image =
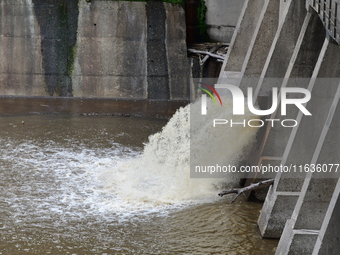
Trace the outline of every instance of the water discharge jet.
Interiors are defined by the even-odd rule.
[[[149,137],[148,143],[146,143],[142,154],[138,157],[125,162],[119,165],[118,169],[113,169],[103,173],[99,178],[104,182],[104,186],[109,187],[109,190],[113,189],[132,203],[143,201],[147,204],[173,204],[182,203],[186,201],[206,201],[206,199],[214,199],[216,191],[214,187],[218,186],[222,183],[230,183],[233,185],[238,182],[237,177],[230,174],[224,174],[223,179],[207,178],[192,178],[191,166],[193,163],[193,153],[195,153],[194,159],[199,158],[202,166],[206,164],[205,160],[209,154],[207,154],[207,150],[213,151],[214,157],[209,159],[223,159],[224,165],[229,165],[234,168],[248,150],[254,140],[258,128],[236,128],[225,131],[219,136],[219,130],[215,129],[200,118],[196,118],[195,109],[200,108],[200,102],[198,101],[185,107],[179,109],[169,121],[162,131]],[[215,108],[213,116],[218,116],[222,114],[231,114],[230,111],[226,113],[225,110],[230,108],[231,100],[227,98],[223,98],[226,108]],[[118,174],[124,172],[124,176],[128,175],[132,178],[126,179]],[[109,174],[112,178],[106,178]],[[213,135],[216,130],[218,132]]]

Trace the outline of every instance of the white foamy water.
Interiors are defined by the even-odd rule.
[[[122,199],[127,207],[144,208],[161,208],[168,205],[177,206],[187,204],[209,202],[218,200],[216,188],[223,184],[237,185],[237,181],[232,174],[225,175],[223,179],[203,178],[205,179],[190,178],[190,150],[198,154],[199,162],[204,163],[209,158],[210,162],[215,159],[227,164],[236,165],[253,142],[257,129],[249,127],[240,127],[229,128],[225,126],[212,127],[212,118],[225,118],[232,115],[232,102],[230,98],[224,98],[224,107],[212,105],[211,101],[208,106],[211,112],[208,119],[197,116],[190,116],[190,105],[180,109],[176,113],[167,124],[162,131],[149,137],[149,141],[145,146],[142,154],[135,158],[121,162],[116,167],[97,172],[98,179],[104,186],[102,191],[108,194],[116,194]],[[255,117],[249,112],[244,116],[233,119],[238,122],[241,118],[249,119]],[[214,151],[208,154],[207,151]],[[199,105],[200,101],[195,103]]]
[[[214,201],[218,199],[216,187],[223,183],[237,184],[233,175],[226,175],[224,179],[218,179],[206,178],[202,179],[190,178],[190,150],[198,154],[201,161],[223,158],[224,164],[236,164],[241,159],[245,149],[253,142],[256,129],[247,127],[228,128],[224,126],[213,128],[210,120],[214,118],[220,118],[231,115],[231,100],[224,99],[225,107],[208,105],[211,112],[209,121],[198,117],[190,118],[190,105],[177,111],[161,132],[151,135],[142,152],[121,145],[113,140],[108,148],[88,148],[76,138],[66,135],[68,141],[67,146],[61,145],[53,140],[45,140],[40,143],[33,141],[20,141],[4,140],[0,159],[15,169],[20,169],[18,173],[21,182],[25,176],[30,176],[21,189],[34,190],[43,194],[47,193],[49,197],[32,197],[31,201],[37,200],[37,208],[44,208],[44,203],[50,212],[63,213],[79,208],[95,214],[99,212],[127,215],[145,212],[160,212],[166,209],[181,207],[187,205]],[[124,136],[124,132],[120,132],[116,136]],[[26,203],[15,203],[20,207]],[[244,118],[252,118],[249,113]],[[51,179],[44,183],[43,178]],[[206,152],[213,151],[213,155]]]

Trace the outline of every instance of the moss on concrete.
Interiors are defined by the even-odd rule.
[[[198,18],[198,26],[200,30],[200,35],[202,36],[206,34],[207,34],[207,26],[205,21],[206,19],[206,14],[207,8],[205,4],[205,0],[200,0],[200,4],[199,4],[197,12]]]
[[[72,82],[71,75],[73,71],[76,54],[76,49],[78,18],[79,11],[78,8],[78,0],[59,0],[56,2],[53,0],[33,0],[35,14],[40,27],[41,39],[42,60],[45,76],[46,91],[51,96],[72,96]]]
[[[67,67],[68,75],[71,76],[74,70],[75,58],[76,58],[77,50],[77,45],[72,46],[74,47],[68,47],[68,58]]]

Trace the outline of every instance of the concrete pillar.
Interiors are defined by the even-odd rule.
[[[287,142],[283,142],[286,146],[281,162],[282,165],[299,165],[310,164],[320,136],[323,131],[324,125],[327,121],[327,114],[324,113],[329,111],[332,106],[332,102],[336,93],[339,82],[333,79],[320,80],[320,78],[327,77],[339,77],[340,75],[338,68],[340,62],[336,57],[339,53],[339,47],[333,42],[329,44],[327,38],[322,49],[308,88],[312,93],[312,98],[307,105],[308,110],[312,112],[313,116],[305,116],[300,112],[297,119],[299,126],[293,129]],[[276,182],[271,193],[267,195],[268,203],[265,203],[258,222],[262,235],[266,237],[280,237],[285,223],[288,218],[285,218],[293,213],[291,204],[287,205],[282,211],[278,212],[277,208],[282,209],[282,197],[294,204],[294,207],[303,186],[305,172],[298,175],[292,175],[279,173],[276,178]]]
[[[240,77],[240,73],[246,56],[247,50],[249,48],[256,26],[259,21],[264,4],[267,0],[245,0],[238,22],[236,26],[226,58],[221,69],[220,80],[229,77]]]
[[[325,30],[317,14],[315,13],[306,13],[302,4],[297,1],[293,1],[286,5],[286,17],[280,25],[276,35],[266,62],[265,66],[261,75],[265,79],[260,79],[254,94],[262,96],[266,96],[273,86],[279,83],[277,87],[307,87],[311,76],[319,55],[325,36]],[[270,124],[264,127],[264,138],[254,154],[259,155],[252,163],[253,165],[268,164],[275,165],[280,164],[285,147],[286,142],[288,140],[291,130],[278,125],[272,128]],[[268,118],[273,119],[296,118],[298,112],[293,110],[289,111],[288,116],[281,116],[275,112]],[[295,25],[302,28],[294,32],[290,32],[293,25],[292,20],[299,22]],[[297,19],[294,17],[301,15],[297,10],[305,14],[304,20],[301,16]],[[307,78],[304,80],[289,80],[287,78]],[[282,61],[282,52],[286,56],[291,56],[286,58]],[[281,143],[277,143],[278,139],[280,139]],[[275,176],[268,176],[269,179]],[[280,77],[286,79],[276,79]],[[313,44],[309,43],[313,40]]]
[[[267,57],[273,44],[274,40],[279,24],[280,2],[272,0],[265,0],[257,23],[252,33],[252,37],[248,47],[245,54],[244,59],[240,72],[236,73],[227,73],[226,72],[227,76],[231,74],[240,78],[238,82],[234,85],[238,85],[245,93],[247,88],[251,87],[255,88],[258,82],[267,59]]]
[[[339,240],[340,240],[339,234],[340,224],[339,220],[340,210],[340,201],[339,197],[340,191],[340,182],[339,180],[336,189],[331,200],[323,223],[321,228],[312,254],[314,255],[321,254],[319,255],[337,254],[340,249],[340,244]]]
[[[297,54],[297,46],[301,45],[303,37],[307,30],[305,26],[309,25],[310,15],[306,16],[307,12],[304,5],[305,0],[297,0],[293,1],[287,1],[280,11],[282,23],[280,23],[267,58],[261,73],[261,78],[265,78],[265,80],[260,79],[260,80],[255,91],[255,98],[259,95],[266,95],[272,88],[273,81],[267,78],[289,78],[291,69],[288,69],[290,63],[294,62],[296,59],[296,55],[293,56],[294,50]],[[292,29],[293,27],[297,29]]]
[[[274,38],[279,25],[278,21],[279,19],[279,13],[280,5],[279,1],[271,0],[267,0],[264,5],[261,12],[259,20],[254,32],[252,40],[243,64],[241,72],[243,78],[259,77],[261,74],[266,60]]]
[[[297,254],[312,254],[314,248],[317,255],[322,243],[327,245],[327,250],[334,249],[333,246],[328,244],[328,241],[323,243],[325,231],[321,235],[321,230],[323,225],[329,226],[330,214],[334,209],[334,205],[339,193],[340,186],[339,181],[339,173],[334,168],[332,172],[321,173],[317,172],[313,173],[309,172],[303,183],[302,190],[291,217],[286,224],[277,249],[276,255]],[[340,84],[338,84],[336,92],[325,123],[322,132],[320,136],[310,164],[325,166],[330,167],[331,162],[338,162],[338,150],[335,148],[340,146],[335,142],[339,136],[340,126],[340,106],[338,103],[340,95]],[[314,247],[319,237],[319,248]],[[336,237],[340,238],[340,233],[337,233]],[[321,254],[336,254],[331,252]]]
[[[297,38],[292,36],[290,40],[295,46],[294,51],[288,50],[291,46],[284,46],[280,40],[287,42],[286,36],[289,37],[289,28],[292,24],[287,17],[284,23],[278,31],[277,40],[273,45],[272,55],[268,57],[269,63],[267,64],[270,68],[265,70],[274,69],[276,65],[280,65],[281,55],[282,51],[286,52],[286,55],[290,55],[291,57],[285,66],[285,74],[283,75],[281,70],[276,72],[277,77],[284,77],[284,79],[276,79],[268,75],[263,80],[259,82],[257,90],[261,96],[265,96],[271,88],[268,85],[272,86],[279,82],[278,87],[300,87],[307,88],[322,47],[325,39],[325,30],[317,14],[315,13],[307,13],[302,24],[300,22],[301,29]],[[285,148],[292,130],[276,124],[274,127],[268,125],[264,127],[265,131],[261,142],[253,154],[257,156],[251,163],[253,165],[280,165]],[[271,116],[265,117],[271,119],[295,119],[298,113],[297,109],[293,108],[284,117],[278,112],[274,112]],[[293,4],[289,7],[288,17],[294,14]],[[262,176],[266,178],[274,178],[275,174]],[[271,75],[274,72],[270,71]]]

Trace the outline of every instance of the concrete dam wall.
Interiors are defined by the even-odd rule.
[[[254,166],[297,167],[296,171],[278,171],[267,174],[253,173],[248,176],[249,180],[274,178],[274,183],[269,190],[259,217],[258,224],[262,236],[268,238],[281,238],[276,251],[276,255],[297,254],[337,254],[340,248],[339,238],[340,184],[339,171],[324,168],[334,165],[339,166],[340,116],[340,84],[339,11],[339,1],[285,0],[246,0],[241,15],[219,78],[221,83],[229,82],[239,86],[244,91],[251,87],[259,102],[261,97],[267,97],[274,88],[282,89],[295,87],[307,89],[311,96],[310,101],[303,104],[312,112],[309,116],[294,108],[290,108],[285,115],[276,110],[263,118],[280,120],[288,118],[297,122],[296,126],[289,128],[278,125],[265,125],[258,135],[258,140],[248,164]],[[263,109],[270,109],[270,105],[264,105]],[[295,94],[289,98],[298,98]]]
[[[186,53],[185,30],[185,14],[182,6],[160,2],[138,2],[87,0],[20,0],[16,1],[6,0],[1,0],[0,15],[1,19],[0,32],[0,95],[7,96],[29,96],[96,97],[100,98],[141,99],[165,99],[176,100],[189,98],[189,66]]]

